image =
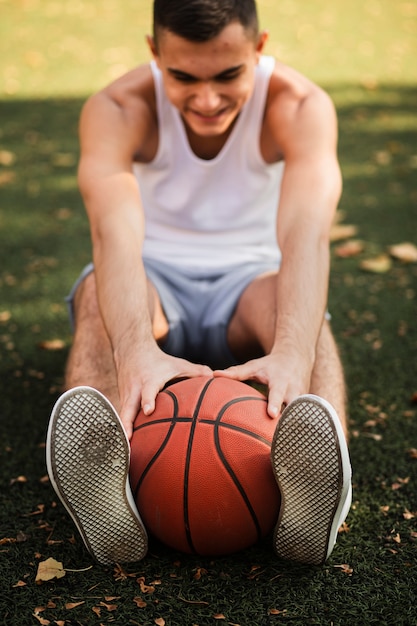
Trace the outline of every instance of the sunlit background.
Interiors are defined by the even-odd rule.
[[[145,38],[151,29],[151,0],[62,0],[0,0],[0,89],[6,97],[62,95],[84,95],[96,90],[134,66],[149,59]],[[413,0],[351,0],[344,2],[331,2],[327,0],[258,0],[261,27],[270,30],[270,39],[267,51],[295,67],[322,84],[357,83],[371,88],[380,83],[415,84],[417,76],[417,2]]]

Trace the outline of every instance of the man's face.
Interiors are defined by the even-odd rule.
[[[157,51],[150,41],[153,53],[162,72],[166,94],[170,101],[179,111],[187,127],[197,135],[211,137],[225,133],[229,128],[252,93],[254,82],[254,71],[266,38],[266,34],[260,34],[258,43],[251,39],[239,22],[232,22],[214,39],[201,43],[191,42],[164,29],[159,35]]]

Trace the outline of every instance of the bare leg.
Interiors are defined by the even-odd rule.
[[[102,320],[97,299],[95,278],[93,273],[86,277],[77,290],[74,301],[75,319],[75,330],[73,342],[67,364],[65,378],[65,388],[70,389],[76,386],[86,385],[95,388],[108,398],[118,412],[120,405],[117,383],[116,372],[114,364],[111,344]],[[168,325],[162,310],[155,288],[149,283],[149,306],[153,321],[154,334],[157,339],[162,339],[168,331]]]
[[[243,361],[270,352],[274,339],[276,310],[275,295],[275,274],[270,273],[262,276],[253,281],[242,294],[228,329],[228,339],[231,350],[239,360]],[[324,320],[316,350],[316,361],[313,370],[309,392],[323,397],[333,405],[339,416],[346,434],[346,395],[343,371],[337,348],[328,322]]]
[[[116,374],[114,366],[111,345],[99,311],[96,295],[94,274],[89,274],[77,290],[74,301],[75,321],[75,330],[72,347],[68,359],[65,376],[65,388],[70,389],[77,386],[88,385],[98,390],[106,396],[118,410],[119,401],[117,389]]]
[[[347,419],[346,412],[347,408],[345,380],[341,361],[339,355],[337,346],[331,331],[330,325],[326,320],[323,324],[317,345],[315,366],[312,374],[310,392],[326,399],[333,405],[341,421],[346,438],[347,436]]]
[[[98,307],[94,274],[89,274],[78,288],[74,302],[75,322],[75,335],[66,370],[65,385],[68,391],[59,398],[53,409],[48,429],[47,444],[47,466],[52,486],[71,516],[89,552],[103,565],[140,560],[146,555],[148,542],[147,533],[138,513],[128,480],[129,470],[129,444],[122,425],[112,406],[119,412],[120,404],[111,345]]]

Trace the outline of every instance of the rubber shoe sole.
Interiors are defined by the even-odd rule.
[[[46,460],[49,477],[55,491],[76,525],[86,547],[96,560],[103,565],[139,561],[146,555],[148,542],[147,534],[139,516],[129,484],[130,446],[120,419],[110,402],[98,391],[89,387],[76,387],[63,394],[54,406],[47,433]]]
[[[352,496],[351,485],[351,468],[346,440],[339,418],[331,405],[320,397],[309,394],[300,397],[286,407],[277,425],[271,448],[271,456],[274,473],[281,492],[281,506],[278,520],[274,533],[274,549],[279,557],[307,564],[316,565],[324,563],[330,555],[336,542],[338,531],[349,511]]]

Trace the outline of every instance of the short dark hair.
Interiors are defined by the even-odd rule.
[[[154,0],[153,17],[153,36],[157,46],[158,30],[165,29],[185,39],[195,42],[205,42],[215,37],[228,25],[234,21],[240,22],[246,31],[255,38],[259,30],[257,11],[255,0]]]

